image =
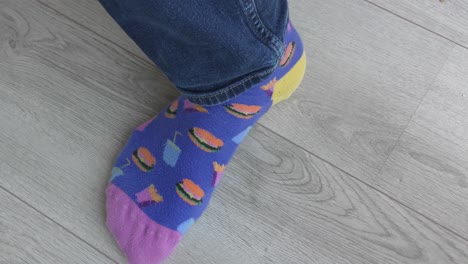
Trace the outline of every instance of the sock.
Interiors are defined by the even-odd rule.
[[[228,102],[214,106],[203,106],[192,103],[182,96],[177,99],[158,115],[135,129],[125,147],[117,159],[112,172],[112,177],[106,191],[107,201],[107,226],[123,251],[131,264],[161,263],[171,252],[184,234],[195,222],[207,207],[214,190],[219,183],[234,152],[260,117],[273,105],[289,97],[301,82],[305,69],[305,55],[301,41],[295,29],[289,24],[285,39],[285,54],[278,67],[268,79],[260,83]]]

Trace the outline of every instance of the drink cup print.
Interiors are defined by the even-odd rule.
[[[252,127],[250,125],[249,127],[240,133],[232,139],[236,144],[240,144],[245,138]]]
[[[130,165],[131,163],[129,159],[128,158],[126,159],[127,163],[120,167],[114,167],[112,170],[112,175],[110,181],[111,182],[117,177],[124,175],[122,169]]]
[[[163,159],[165,163],[172,167],[176,167],[175,166],[181,153],[181,149],[176,145],[176,138],[178,135],[182,135],[180,132],[176,131],[174,135],[174,137],[172,141],[168,139],[165,146],[163,155]]]

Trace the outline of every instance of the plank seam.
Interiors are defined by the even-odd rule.
[[[405,127],[400,134],[397,140],[390,151],[385,160],[382,164],[376,175],[381,176],[383,168],[384,168],[388,161],[395,148],[398,144],[400,142],[401,138],[406,131],[409,125],[420,108],[421,105],[427,95],[434,85],[441,72],[445,67],[450,58],[451,55],[456,46],[454,45],[448,53],[444,63],[441,64],[441,66],[437,72],[434,76],[435,76],[431,83],[429,85],[417,106],[411,115],[406,124]]]
[[[34,0],[38,3],[48,9],[58,14],[67,20],[75,24],[89,32],[93,33],[94,35],[103,40],[105,40],[107,46],[108,45],[112,45],[134,56],[140,60],[145,64],[151,65],[157,67],[152,61],[145,57],[135,53],[132,51],[120,45],[101,35],[93,30],[89,28],[77,21],[71,18],[65,14],[57,10],[45,3],[40,0]]]
[[[463,48],[468,49],[468,46],[466,46],[454,40],[430,29],[429,28],[419,24],[392,11],[386,8],[374,3],[369,0],[361,0],[368,3],[376,7],[393,15],[401,19],[425,30],[437,36],[446,40]]]
[[[383,195],[408,210],[424,218],[452,234],[468,242],[468,239],[454,231],[448,228],[410,207],[404,204],[377,188],[351,174],[330,162],[277,133],[262,124],[257,124],[260,126],[283,139],[287,142],[293,145],[339,170],[349,175],[354,179],[370,188],[380,194]],[[36,0],[39,4],[56,13],[87,31],[92,33],[100,39],[105,41],[106,44],[115,46],[140,60],[145,64],[153,64],[148,59],[125,48],[110,40],[59,11],[46,4],[40,0]],[[399,18],[423,29],[437,36],[463,48],[468,49],[468,47],[430,29],[404,17],[396,13],[374,3],[369,0],[362,0],[374,6]],[[28,206],[65,230],[86,244],[105,256],[116,264],[116,261],[84,240],[80,237],[29,204],[0,185],[0,188],[21,201]],[[405,131],[408,125],[419,108],[423,100],[435,82],[437,77],[448,61],[449,55],[437,74],[434,80],[426,91],[413,114],[406,125],[397,142],[398,143],[402,135]],[[393,151],[396,145],[396,143],[383,165],[377,174],[380,174],[390,155]],[[454,50],[455,46],[454,46],[448,55]]]
[[[281,135],[265,126],[261,124],[256,124],[259,126],[278,136],[283,139],[287,142],[293,145],[311,155],[317,158],[333,167],[342,172],[350,176],[355,180],[363,184],[369,188],[373,190],[379,194],[384,196],[401,206],[425,219],[446,231],[467,242],[468,242],[468,239],[449,228],[448,228],[437,222],[431,218],[402,203],[394,198],[390,196],[383,191],[362,180],[358,178],[352,174],[338,167],[331,162],[306,149]]]
[[[112,258],[83,239],[62,225],[39,210],[28,203],[1,185],[0,184],[0,189],[4,191],[10,195],[14,197],[22,203],[24,204],[47,219],[67,232],[71,234],[71,235],[84,243],[111,261],[117,264],[119,263]]]

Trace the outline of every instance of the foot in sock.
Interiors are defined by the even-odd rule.
[[[305,55],[301,41],[294,28],[289,25],[285,40],[286,49],[285,54],[278,67],[268,79],[260,83],[228,102],[214,106],[203,106],[192,103],[182,96],[170,104],[164,111],[135,130],[124,149],[117,159],[106,194],[107,198],[107,225],[131,264],[161,263],[171,252],[188,229],[201,215],[206,208],[214,190],[219,182],[226,167],[238,146],[261,116],[274,104],[288,98],[301,82],[305,69]]]

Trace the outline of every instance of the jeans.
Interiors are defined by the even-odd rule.
[[[283,38],[288,22],[288,11],[287,0],[100,0],[101,4],[150,59],[161,69],[183,95],[192,102],[204,105],[215,105],[228,101],[268,77],[277,66],[285,50]]]

